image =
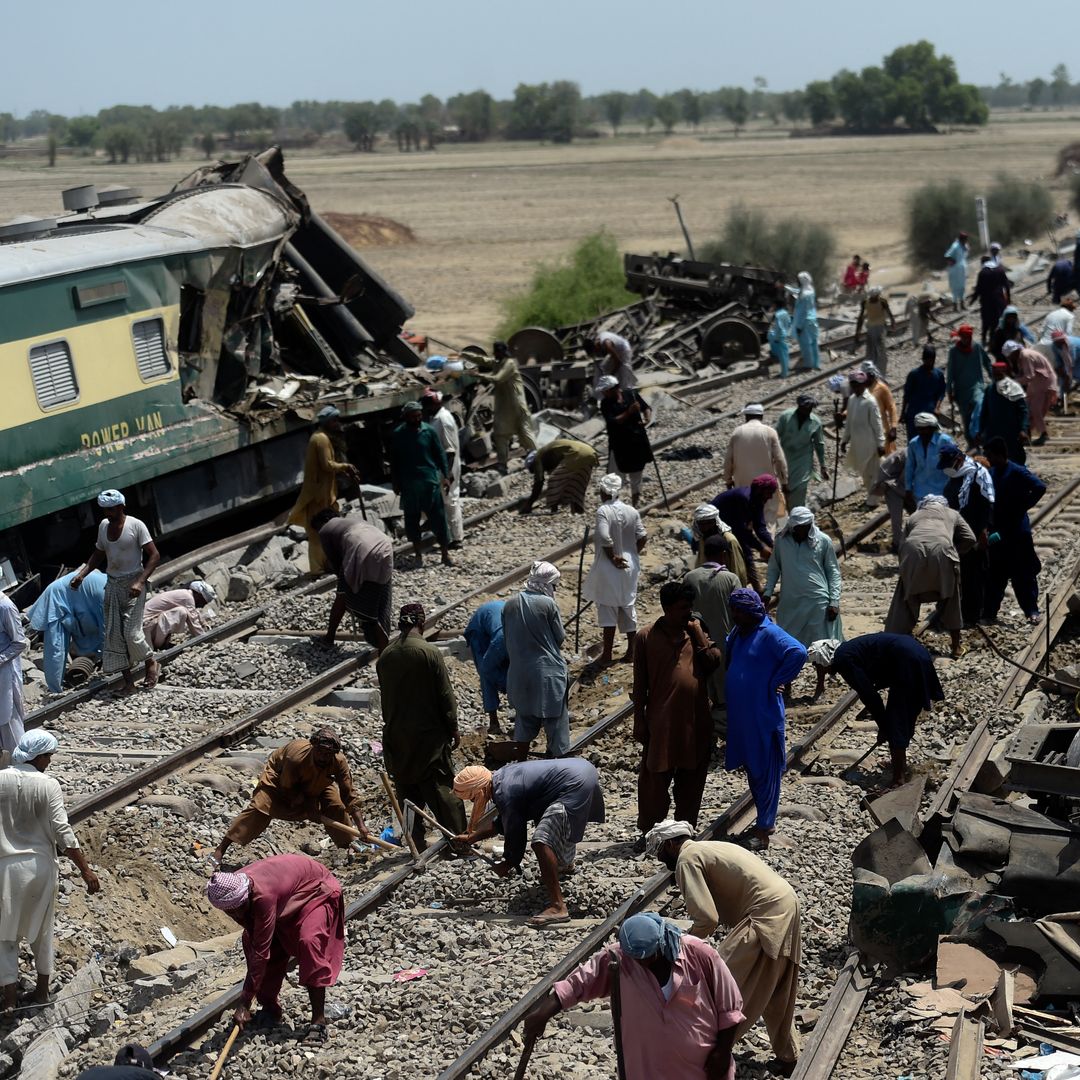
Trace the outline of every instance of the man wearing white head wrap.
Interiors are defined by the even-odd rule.
[[[507,700],[515,712],[514,740],[530,744],[544,727],[548,757],[562,757],[569,745],[569,729],[567,664],[560,651],[565,634],[554,592],[561,575],[557,568],[546,562],[534,562],[524,589],[507,600],[502,611],[503,634],[509,666],[507,673]]]
[[[961,631],[963,621],[960,594],[960,555],[976,545],[976,536],[957,511],[951,509],[943,496],[929,494],[920,501],[918,509],[904,525],[905,536],[899,551],[899,577],[884,627],[886,633],[911,634],[918,620],[922,603],[936,602],[938,624],[949,632],[953,658],[962,656]]]
[[[705,565],[704,542],[712,535],[720,535],[729,543],[731,550],[726,565],[739,579],[740,584],[744,586],[749,582],[748,573],[742,548],[730,527],[721,517],[718,509],[709,502],[698,506],[694,511],[692,529],[684,530],[682,534],[696,554],[695,568]]]
[[[776,611],[776,623],[805,646],[817,639],[826,637],[843,640],[843,632],[839,612],[842,585],[840,569],[832,543],[816,526],[812,512],[806,507],[792,508],[786,525],[779,533],[769,560],[763,597],[771,607],[778,582],[782,584]]]
[[[38,727],[22,737],[13,754],[13,765],[0,771],[0,996],[0,1010],[15,1007],[19,970],[18,964],[19,940],[26,939],[34,956],[37,978],[35,1002],[47,1003],[54,960],[53,926],[57,891],[57,853],[58,849],[78,866],[89,893],[98,892],[99,882],[79,848],[78,842],[69,825],[59,782],[44,774],[59,743],[51,733]]]
[[[820,370],[820,359],[818,338],[819,334],[816,307],[816,295],[811,275],[804,270],[798,274],[799,287],[792,319],[801,354],[800,361],[795,370]]]
[[[104,594],[104,632],[102,667],[106,675],[122,673],[125,693],[134,690],[133,668],[145,661],[145,685],[149,689],[156,685],[161,669],[143,632],[143,615],[146,598],[146,584],[161,558],[144,522],[127,514],[125,500],[120,492],[111,489],[99,495],[98,502],[105,515],[99,525],[95,548],[79,572],[68,582],[72,589],[79,589],[87,575],[104,562],[107,578]]]
[[[585,582],[582,595],[596,604],[599,625],[603,631],[603,650],[598,663],[612,663],[614,640],[617,629],[627,635],[627,650],[620,662],[631,662],[637,626],[635,605],[640,567],[639,556],[646,544],[646,532],[638,511],[618,498],[623,483],[617,472],[603,476],[598,485],[602,500],[596,511],[594,534],[594,561]]]
[[[13,751],[24,733],[23,724],[25,717],[22,688],[23,682],[21,664],[19,658],[28,646],[18,609],[5,593],[0,592],[0,755]]]
[[[735,428],[731,435],[726,449],[723,469],[726,488],[750,486],[755,477],[765,474],[774,475],[786,497],[788,487],[788,464],[776,430],[763,422],[763,407],[755,403],[744,408],[744,422]],[[780,501],[778,493],[771,496],[765,506],[765,518],[770,528],[774,528],[779,511]]]
[[[694,841],[689,823],[669,819],[656,825],[646,836],[646,849],[674,873],[688,914],[694,922],[689,934],[706,940],[722,925],[730,929],[717,948],[742,992],[744,1018],[737,1027],[736,1039],[741,1038],[760,1018],[764,1021],[781,1074],[789,1076],[800,1051],[794,1021],[801,953],[800,904],[792,886],[755,854],[731,842]]]
[[[191,637],[206,632],[207,626],[204,610],[214,597],[213,590],[203,581],[194,581],[186,587],[156,594],[145,603],[143,622],[143,630],[152,647],[160,650],[170,646],[174,634],[181,631]]]
[[[605,392],[618,388],[619,382],[617,378],[611,375],[604,375],[596,381],[595,393],[598,398],[602,396]]]

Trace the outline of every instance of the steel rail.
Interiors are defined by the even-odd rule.
[[[164,667],[190,647],[225,641],[242,636],[254,630],[259,620],[265,613],[265,608],[259,607],[156,654],[158,660]],[[102,691],[117,685],[122,681],[122,676],[117,674],[91,679],[82,687],[28,714],[24,722],[25,729],[37,727],[57,717],[75,705],[90,699]],[[141,664],[133,670],[133,675],[142,672],[146,666]]]

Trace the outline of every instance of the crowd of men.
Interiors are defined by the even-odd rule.
[[[984,316],[982,343],[966,323],[956,330],[942,371],[932,342],[902,382],[899,408],[887,377],[888,302],[872,287],[863,302],[869,358],[833,380],[833,433],[870,506],[886,500],[898,562],[897,583],[882,632],[844,639],[841,563],[809,504],[824,502],[828,433],[815,396],[804,392],[769,425],[762,404],[749,402],[724,451],[723,490],[697,508],[684,536],[693,549],[692,569],[659,589],[660,615],[639,628],[637,599],[647,532],[638,506],[649,447],[649,405],[637,390],[629,342],[603,333],[588,348],[598,360],[595,389],[608,434],[608,470],[596,483],[593,557],[581,594],[593,606],[603,645],[592,669],[631,664],[634,739],[639,745],[636,848],[672,870],[693,926],[687,934],[653,912],[625,920],[616,946],[597,954],[556,985],[525,1021],[534,1037],[559,1010],[620,990],[622,1052],[628,1076],[733,1077],[735,1043],[759,1018],[765,1024],[780,1073],[791,1074],[799,1052],[794,1020],[801,952],[800,904],[794,889],[761,859],[775,833],[787,752],[785,722],[794,682],[809,661],[820,697],[828,676],[838,676],[860,697],[891,754],[891,784],[907,779],[907,751],[919,716],[945,698],[930,652],[912,636],[926,603],[958,658],[964,627],[996,621],[1009,583],[1026,618],[1038,621],[1038,566],[1028,514],[1047,488],[1025,464],[1027,447],[1046,442],[1046,416],[1079,375],[1080,342],[1071,334],[1075,296],[1061,289],[1040,341],[1007,302]],[[339,515],[337,481],[359,475],[343,458],[339,411],[328,405],[308,446],[303,487],[290,519],[307,530],[311,571],[337,576],[325,641],[331,645],[347,612],[376,651],[386,789],[413,854],[426,848],[428,823],[449,839],[453,854],[481,855],[501,877],[517,871],[531,848],[547,904],[528,921],[538,929],[571,919],[562,882],[590,825],[605,821],[603,777],[590,762],[570,756],[569,674],[557,566],[536,560],[521,590],[477,606],[465,629],[491,736],[502,736],[503,697],[512,715],[512,741],[518,758],[544,733],[543,758],[457,768],[459,707],[443,653],[424,636],[428,616],[419,602],[393,606],[394,552],[389,536],[365,520]],[[326,992],[340,974],[345,951],[342,886],[324,866],[303,854],[282,854],[225,870],[228,851],[251,843],[275,822],[317,822],[339,848],[374,843],[340,735],[325,726],[272,751],[250,798],[213,851],[207,899],[241,927],[248,972],[234,1022],[269,1029],[282,1021],[281,987],[293,960],[310,1000],[309,1044],[327,1039]],[[205,581],[146,598],[159,553],[145,523],[127,513],[124,493],[108,489],[96,500],[102,516],[94,548],[82,568],[50,584],[28,616],[44,640],[46,680],[58,691],[71,654],[93,654],[131,690],[139,667],[152,688],[174,633],[202,633],[217,597]],[[0,771],[0,1007],[15,1006],[20,939],[29,943],[37,975],[35,1000],[47,1001],[52,966],[57,851],[76,863],[91,894],[100,886],[67,821],[60,785],[46,774],[59,741],[43,728],[24,732],[19,659],[28,644],[18,611],[0,593],[0,746],[13,763]],[[388,443],[392,479],[418,563],[423,517],[447,566],[462,541],[459,429],[438,392],[406,405]],[[548,508],[583,513],[599,457],[592,446],[566,437],[536,448],[517,362],[499,342],[492,374],[497,459],[504,470],[515,438],[534,481],[523,511],[530,511],[546,486]],[[736,842],[695,840],[720,733],[724,770],[744,770],[757,813],[752,830]],[[787,375],[786,336],[798,336],[805,368],[819,367],[813,282],[802,274],[794,309],[773,347]],[[962,233],[948,255],[954,303],[961,304],[952,269],[967,247]],[[494,860],[475,845],[502,835],[502,854]],[[679,1010],[677,1038],[665,1037],[672,1010]]]

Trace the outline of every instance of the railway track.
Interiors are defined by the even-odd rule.
[[[159,756],[143,769],[134,770],[102,791],[91,792],[72,806],[72,819],[86,823],[97,814],[130,802],[141,790],[230,747],[244,746],[267,720],[280,720],[288,711],[322,698],[330,690],[352,680],[371,658],[370,650],[362,650],[358,655],[334,665],[232,720],[173,752]],[[607,937],[617,912],[628,914],[661,896],[668,886],[669,874],[655,875],[634,889],[605,919],[592,921],[588,934],[571,955],[591,950],[597,934]],[[227,995],[208,1004],[198,1014],[154,1042],[155,1055],[164,1058],[206,1033],[231,1002]],[[377,882],[349,906],[349,914],[354,920],[369,915],[388,903],[398,890],[415,882],[418,869],[407,864],[394,870],[384,882]],[[818,747],[836,733],[855,700],[850,694],[813,726],[807,735],[792,746],[790,761],[795,770]],[[470,601],[508,587],[526,573],[532,558],[440,605],[428,619],[431,628]],[[460,1076],[497,1046],[523,1013],[520,1003],[498,1022],[500,1034],[484,1033],[441,1075]],[[260,619],[270,618],[269,605],[217,628],[218,639],[202,638],[177,651],[175,657],[198,655],[208,646],[258,632]],[[753,813],[748,792],[741,792],[713,822],[707,834],[720,835],[743,828]],[[610,712],[581,735],[575,744],[576,752],[599,745],[598,741],[616,732],[631,708],[625,705]],[[739,414],[740,408],[730,408],[722,415],[709,417],[654,440],[657,450],[676,444]],[[787,380],[775,394],[763,395],[767,402],[777,401],[850,366],[850,359],[801,380]],[[683,484],[668,499],[673,506],[701,487],[721,486],[719,471]],[[573,534],[540,556],[555,561],[577,551],[582,541]],[[73,700],[52,704],[38,722],[56,719],[79,702]],[[515,499],[479,515],[479,526],[514,508]],[[332,584],[332,578],[308,585],[306,592],[316,596]],[[868,534],[885,522],[882,514],[860,524]],[[733,395],[755,385],[749,377],[731,384]],[[441,845],[435,844],[423,864],[434,868]],[[652,515],[663,510],[662,498],[647,507]],[[298,589],[290,599],[298,599],[304,592]],[[858,526],[848,544],[858,538]]]

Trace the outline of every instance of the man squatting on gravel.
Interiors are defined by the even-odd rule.
[[[219,866],[231,844],[246,845],[261,834],[273,820],[321,822],[337,847],[347,848],[354,838],[350,830],[335,828],[335,823],[347,827],[346,815],[351,816],[362,838],[369,835],[362,814],[362,802],[354,786],[347,760],[341,749],[341,741],[332,729],[324,727],[314,732],[310,739],[298,738],[273,751],[267,760],[249,805],[233,821],[211,858]]]
[[[709,944],[687,934],[655,913],[647,912],[627,918],[620,929],[618,944],[601,950],[559,982],[525,1018],[525,1032],[530,1039],[538,1037],[551,1017],[582,1002],[611,996],[613,984],[612,960],[617,965],[621,1018],[614,1035],[622,1054],[627,1080],[734,1080],[735,1068],[732,1050],[739,1027],[744,1021],[742,994],[723,960]]]
[[[262,1006],[254,1026],[268,1029],[279,1023],[283,1014],[278,996],[291,960],[297,960],[299,982],[307,989],[313,1015],[304,1043],[326,1042],[325,989],[335,984],[340,974],[345,948],[344,913],[341,884],[324,866],[303,854],[282,854],[248,864],[241,873],[214,872],[207,886],[207,897],[213,906],[223,911],[243,928],[242,942],[248,970],[233,1022],[242,1028],[252,1020],[251,1006],[254,999]]]

